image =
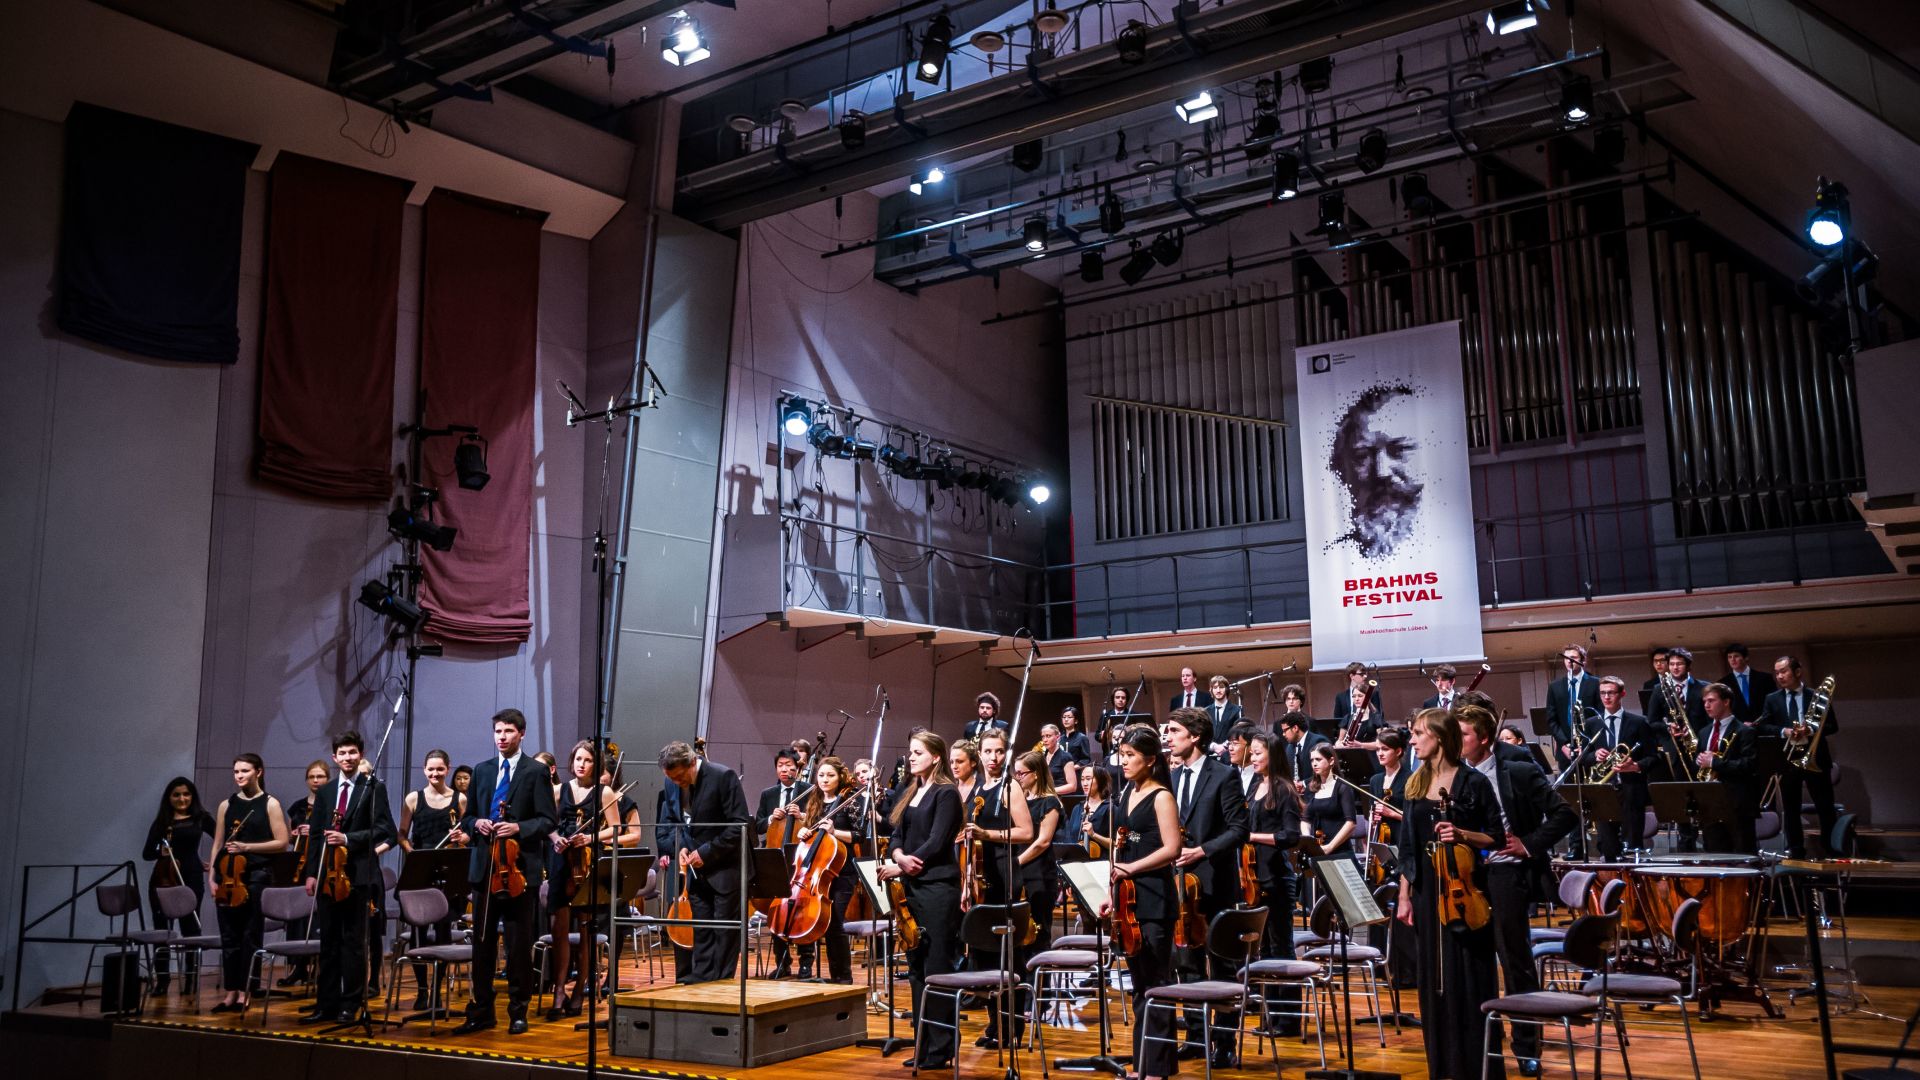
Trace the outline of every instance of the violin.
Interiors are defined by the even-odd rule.
[[[1142,932],[1137,916],[1137,897],[1134,879],[1120,876],[1116,863],[1110,879],[1111,933],[1116,948],[1124,955],[1138,954],[1142,948]],[[1113,850],[1117,853],[1126,846],[1129,839],[1128,829],[1123,825],[1116,828]]]
[[[1201,894],[1197,874],[1176,866],[1174,870],[1174,882],[1178,905],[1178,914],[1173,933],[1175,947],[1193,949],[1205,947],[1207,924],[1206,915],[1200,910]],[[1183,847],[1190,841],[1184,828],[1182,832]]]
[[[562,902],[570,902],[592,874],[592,850],[590,844],[569,845],[566,849],[563,857],[566,873],[557,884]],[[586,827],[584,819],[587,807],[575,807],[576,835]]]
[[[216,905],[226,907],[237,907],[247,903],[250,895],[245,879],[249,858],[243,853],[231,853],[223,851],[215,857],[216,882],[213,890]],[[230,825],[222,839],[230,841],[251,817],[253,811],[249,810],[242,818]],[[169,844],[168,851],[171,860],[171,849]]]
[[[963,829],[957,859],[962,877],[960,893],[960,910],[965,913],[980,901],[982,885],[980,859],[981,853],[977,837],[966,835]],[[985,807],[985,796],[977,795],[971,801],[967,820],[970,824]]]
[[[1439,899],[1438,920],[1447,929],[1477,930],[1487,925],[1490,917],[1489,900],[1475,883],[1472,875],[1478,858],[1470,845],[1459,842],[1443,843],[1436,841],[1428,844],[1428,854],[1434,868]],[[1448,788],[1439,791],[1440,820],[1451,823],[1452,805]]]
[[[516,836],[495,836],[490,843],[492,865],[489,875],[489,894],[505,893],[511,898],[516,898],[525,892],[527,885],[524,873],[520,865],[520,843]],[[496,808],[496,821],[507,820],[504,799]]]
[[[157,862],[150,876],[151,886],[155,889],[167,888],[183,884],[182,875],[168,837],[163,835],[159,842],[161,852],[166,858],[162,861]]]
[[[334,902],[344,902],[351,893],[352,885],[347,867],[348,855],[346,844],[334,845],[326,844],[323,837],[323,851],[321,859],[319,892]],[[329,808],[329,829],[337,828],[338,814]]]
[[[831,825],[831,813],[844,800],[844,796],[821,814],[820,820],[802,830],[801,846],[796,850],[789,896],[774,902],[768,914],[769,932],[796,945],[812,944],[825,936],[831,922],[832,902],[829,893],[832,884],[848,858],[847,848],[834,834]]]

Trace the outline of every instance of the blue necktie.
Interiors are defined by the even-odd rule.
[[[1748,677],[1746,672],[1742,672],[1737,675],[1739,683],[1741,697],[1743,702],[1749,700]]]
[[[500,763],[498,780],[493,795],[493,804],[494,810],[497,814],[503,808],[508,796],[511,778],[509,761],[503,758]]]

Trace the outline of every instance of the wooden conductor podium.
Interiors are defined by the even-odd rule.
[[[719,1065],[756,1067],[850,1045],[866,1035],[866,986],[749,979],[745,984],[745,1010],[742,1016],[742,984],[734,980],[663,986],[615,995],[613,1003],[613,1048],[615,1055]]]

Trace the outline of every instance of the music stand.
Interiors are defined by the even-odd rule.
[[[1105,1072],[1118,1077],[1127,1075],[1126,1065],[1133,1061],[1131,1055],[1115,1058],[1110,1052],[1111,1022],[1107,999],[1110,966],[1108,960],[1109,940],[1105,933],[1105,922],[1093,915],[1112,897],[1109,888],[1112,874],[1111,861],[1085,859],[1083,848],[1080,859],[1060,864],[1061,875],[1080,910],[1094,928],[1096,961],[1095,975],[1098,1010],[1098,1042],[1096,1055],[1077,1058],[1055,1058],[1052,1067],[1063,1071]]]
[[[856,873],[861,886],[866,892],[875,914],[884,917],[888,925],[885,932],[886,950],[882,978],[886,993],[887,1035],[880,1038],[861,1038],[854,1043],[856,1047],[878,1049],[884,1059],[896,1050],[914,1047],[914,1039],[898,1037],[895,1033],[896,1015],[894,966],[897,919],[893,911],[888,890],[878,877],[879,859],[860,860],[855,859],[850,869]]]
[[[1728,788],[1716,781],[1703,782],[1674,782],[1652,783],[1648,785],[1656,818],[1662,824],[1687,824],[1699,829],[1717,825],[1731,825],[1737,818]]]
[[[1582,784],[1568,783],[1556,789],[1562,799],[1575,809],[1580,819],[1580,831],[1583,839],[1588,832],[1589,824],[1608,822],[1624,825],[1623,806],[1619,788],[1611,784]]]
[[[1366,787],[1367,782],[1378,769],[1378,763],[1373,751],[1360,748],[1345,747],[1335,749],[1337,768],[1340,774],[1361,787]]]
[[[1536,737],[1549,737],[1553,736],[1552,725],[1552,715],[1546,706],[1535,706],[1528,709],[1529,717],[1533,733]]]
[[[567,906],[573,910],[594,912],[605,907],[609,896],[617,897],[621,905],[629,905],[644,889],[653,860],[646,848],[623,849],[621,858],[616,859],[610,853],[601,857],[588,881],[576,889]],[[617,987],[618,940],[617,927],[610,927],[609,941],[611,958],[608,974],[609,996]],[[611,1027],[611,1011],[607,1017],[576,1023],[575,1031],[593,1030]],[[581,933],[581,948],[591,948],[593,944],[588,935],[597,933],[595,920],[589,920],[589,930]],[[600,995],[596,981],[587,985],[589,1004]],[[556,972],[554,976],[556,987],[566,972]]]
[[[1340,958],[1342,983],[1341,1006],[1343,1036],[1337,1036],[1344,1045],[1345,1068],[1306,1070],[1306,1080],[1398,1080],[1400,1073],[1355,1069],[1354,1062],[1348,947],[1352,933],[1356,930],[1386,922],[1388,918],[1375,900],[1350,853],[1314,857],[1310,863],[1326,894],[1334,900],[1332,906],[1337,922],[1337,942]]]

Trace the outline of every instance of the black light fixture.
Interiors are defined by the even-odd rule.
[[[1314,232],[1330,236],[1338,236],[1345,233],[1347,229],[1345,196],[1343,190],[1333,189],[1321,193],[1318,199],[1318,224]]]
[[[1082,282],[1090,284],[1099,282],[1104,279],[1104,258],[1101,252],[1096,250],[1082,251],[1079,264],[1079,275]]]
[[[1402,204],[1410,214],[1424,215],[1430,213],[1435,205],[1427,176],[1422,172],[1411,172],[1400,179],[1399,187]]]
[[[1568,123],[1583,123],[1591,117],[1593,102],[1593,87],[1590,79],[1583,74],[1572,78],[1563,86],[1560,109],[1564,118]]]
[[[1129,285],[1137,285],[1153,268],[1155,264],[1154,256],[1150,251],[1143,249],[1138,240],[1131,243],[1131,252],[1128,259],[1122,266],[1120,273],[1122,280]]]
[[[1184,238],[1183,230],[1176,229],[1169,232],[1162,232],[1152,242],[1150,250],[1153,259],[1163,266],[1170,267],[1179,261],[1182,255]]]
[[[1047,249],[1048,225],[1044,215],[1035,215],[1024,223],[1022,233],[1024,245],[1027,251],[1034,253],[1042,253]]]
[[[1044,145],[1042,140],[1036,139],[1014,145],[1011,154],[1011,163],[1021,171],[1031,173],[1040,168],[1044,161]]]
[[[1817,179],[1815,205],[1808,213],[1805,226],[1808,239],[1817,246],[1824,249],[1836,248],[1847,239],[1850,229],[1850,206],[1847,187],[1842,183],[1822,176]]]
[[[954,482],[961,488],[968,490],[985,490],[991,486],[994,478],[992,474],[977,467],[970,467],[959,472]]]
[[[1360,138],[1354,159],[1357,167],[1364,173],[1370,174],[1379,170],[1388,161],[1389,149],[1387,138],[1381,128],[1375,127],[1367,130]]]
[[[782,398],[779,407],[779,413],[784,431],[789,435],[797,437],[806,435],[812,423],[813,412],[807,402],[795,395],[789,395]]]
[[[864,145],[866,133],[866,116],[859,110],[849,109],[842,117],[837,126],[838,132],[843,149],[850,151],[858,149]]]
[[[1538,16],[1533,0],[1514,0],[1514,2],[1497,4],[1486,15],[1486,25],[1489,32],[1497,36],[1513,33],[1533,28],[1538,24]]]
[[[1273,189],[1272,196],[1276,201],[1290,199],[1298,194],[1299,186],[1300,160],[1294,152],[1289,151],[1276,154],[1273,170]]]
[[[490,478],[486,462],[487,441],[477,434],[465,434],[454,450],[454,463],[458,485],[463,490],[478,491],[484,489]]]
[[[1856,240],[1852,243],[1854,262],[1850,269],[1844,267],[1842,259],[1837,253],[1822,259],[1796,284],[1796,292],[1803,301],[1818,306],[1834,298],[1846,287],[1849,275],[1855,289],[1870,282],[1877,276],[1878,258],[1863,242]]]
[[[436,523],[425,513],[426,499],[415,508],[397,506],[389,512],[387,519],[390,533],[397,539],[423,543],[437,551],[447,551],[452,548],[457,532],[457,528]]]
[[[961,470],[954,462],[950,453],[943,453],[938,457],[922,467],[922,478],[935,482],[940,491],[953,488]]]
[[[663,42],[662,56],[665,61],[674,66],[688,66],[711,57],[711,52],[704,41],[697,23],[684,9],[673,15]]]
[[[879,463],[890,471],[906,479],[917,480],[922,478],[923,470],[922,463],[919,457],[909,449],[894,443],[889,443],[878,448],[876,457]]]
[[[934,17],[922,37],[921,46],[915,65],[915,76],[918,81],[931,84],[938,84],[945,69],[951,49],[952,23],[943,11]]]
[[[416,632],[425,620],[425,613],[419,605],[396,593],[386,583],[379,581],[368,581],[361,587],[358,602],[378,614],[390,620],[406,633]]]
[[[1311,94],[1325,93],[1330,89],[1333,60],[1330,56],[1302,62],[1299,74],[1300,87],[1305,92]]]
[[[1281,128],[1274,88],[1274,79],[1263,76],[1254,83],[1254,114],[1249,124],[1248,137],[1250,142],[1263,142],[1271,140],[1280,134]]]
[[[1100,206],[1099,215],[1101,229],[1109,236],[1117,235],[1124,227],[1126,219],[1123,206],[1110,185]]]
[[[1129,20],[1116,36],[1115,40],[1118,57],[1122,63],[1133,65],[1144,63],[1147,57],[1147,28],[1140,20]]]
[[[807,432],[807,441],[823,456],[844,457],[848,442],[846,437],[834,431],[826,416],[813,421]]]

